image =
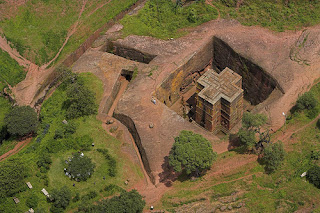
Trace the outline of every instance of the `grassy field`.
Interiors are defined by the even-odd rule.
[[[33,0],[19,6],[16,13],[0,20],[0,27],[6,37],[20,53],[22,55],[39,65],[43,64],[49,61],[55,56],[65,40],[68,32],[73,24],[77,21],[82,5],[82,1],[73,0],[67,1],[57,0],[53,1]],[[109,1],[107,0],[95,0],[87,2],[85,9],[80,19],[78,29],[69,41],[66,48],[63,52],[62,58],[69,54],[82,44],[92,33],[114,17],[119,13],[133,4],[137,0],[114,0],[94,12],[95,9]]]
[[[132,34],[156,37],[162,39],[175,38],[185,35],[186,31],[180,30],[184,28],[196,26],[200,24],[217,18],[218,14],[216,8],[218,8],[222,18],[229,19],[235,19],[239,21],[244,25],[259,25],[275,31],[294,30],[320,23],[320,1],[309,1],[299,0],[291,1],[286,5],[284,1],[272,0],[246,0],[237,8],[237,1],[231,0],[213,0],[211,1],[215,8],[204,3],[204,1],[199,1],[187,4],[182,7],[178,6],[171,1],[157,0],[151,0],[146,3],[144,8],[136,15],[131,16],[127,15],[121,22],[124,26],[123,32],[125,36]]]
[[[93,202],[105,197],[110,196],[110,192],[103,189],[108,185],[114,184],[126,189],[131,186],[123,184],[127,178],[131,182],[135,182],[143,178],[143,174],[139,166],[130,161],[126,155],[121,152],[122,143],[117,139],[109,135],[102,127],[100,121],[96,120],[95,115],[69,120],[69,124],[75,125],[77,128],[76,132],[67,141],[57,140],[52,140],[56,130],[61,127],[65,114],[65,110],[62,105],[66,98],[65,86],[63,83],[49,99],[44,102],[41,114],[41,126],[37,137],[32,141],[29,146],[11,158],[21,158],[28,166],[28,176],[25,180],[26,182],[30,181],[34,188],[31,190],[26,188],[21,192],[15,195],[21,201],[16,206],[10,197],[4,203],[0,205],[0,212],[24,212],[28,209],[25,203],[27,198],[31,196],[37,196],[39,199],[39,204],[37,209],[43,209],[46,213],[52,204],[47,202],[45,197],[40,190],[45,187],[49,193],[55,188],[59,188],[65,186],[71,189],[73,198],[78,192],[82,196],[91,191],[97,192],[98,196],[89,202]],[[83,182],[76,182],[71,180],[64,174],[65,160],[78,150],[72,148],[77,139],[85,135],[90,136],[95,144],[89,151],[83,151],[84,155],[90,157],[96,166],[95,170],[91,178]],[[103,86],[101,81],[91,73],[82,73],[79,78],[87,86],[96,93],[97,103],[99,103],[102,97]],[[97,152],[98,148],[108,149],[109,153],[116,161],[117,174],[114,178],[108,175],[108,163],[101,153]],[[42,153],[49,153],[52,159],[52,163],[48,172],[41,172],[36,163],[39,157]],[[71,202],[67,210],[74,210],[82,201]],[[106,177],[105,181],[102,176]]]
[[[174,38],[187,34],[183,31],[179,31],[179,29],[187,27],[192,27],[216,18],[217,18],[218,14],[217,10],[210,6],[202,2],[193,3],[188,6],[184,7],[176,6],[176,4],[171,1],[161,0],[151,0],[146,3],[143,9],[139,11],[138,15],[131,16],[127,15],[120,23],[124,25],[123,32],[125,36],[132,34],[139,35],[151,36],[163,39]]]
[[[242,24],[251,26],[252,25],[258,25],[277,31],[292,30],[299,29],[303,27],[311,26],[320,23],[320,1],[307,1],[301,0],[287,1],[290,3],[286,4],[285,1],[271,0],[245,0],[243,4],[237,9],[236,2],[238,1],[228,0],[213,0],[212,2],[215,6],[219,8],[222,17],[235,19],[241,22]]]

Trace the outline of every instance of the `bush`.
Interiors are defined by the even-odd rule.
[[[90,158],[86,156],[83,156],[79,153],[75,153],[77,154],[74,154],[70,161],[67,161],[67,171],[71,176],[71,178],[76,180],[77,181],[85,181],[89,178],[90,178],[94,171],[95,166],[92,162]]]
[[[110,177],[115,177],[117,173],[117,163],[115,159],[110,155],[107,149],[97,149],[97,151],[103,154],[105,158],[108,162],[108,173]]]
[[[37,162],[37,165],[40,169],[41,172],[41,169],[46,171],[49,170],[50,166],[52,162],[52,161],[49,154],[45,153],[42,154],[41,153]]]
[[[83,202],[79,205],[78,212],[91,212],[118,213],[142,213],[143,209],[145,205],[145,201],[143,200],[141,195],[135,190],[133,190],[129,192],[122,192],[119,196],[115,196],[109,199],[103,200],[99,202],[95,205],[89,204],[87,201]]]
[[[59,189],[59,190],[56,189],[52,190],[51,197],[52,202],[53,204],[51,208],[50,209],[51,212],[63,212],[63,211],[69,204],[71,200],[71,193],[70,189],[66,186],[64,186]]]
[[[113,195],[114,193],[118,192],[122,193],[126,191],[122,188],[114,184],[110,184],[108,185],[104,188],[104,192],[105,191],[107,192],[107,196]]]
[[[98,196],[97,192],[95,191],[90,191],[90,192],[83,196],[82,196],[81,200],[90,200]]]
[[[30,107],[28,106],[16,106],[18,107],[14,107],[12,111],[8,113],[5,119],[8,130],[8,132],[12,135],[23,136],[32,133],[36,132],[38,127],[38,120],[36,112]]]
[[[72,200],[72,202],[78,202],[80,199],[80,194],[77,192],[75,196]]]
[[[29,208],[33,208],[33,209],[37,207],[38,206],[39,198],[38,199],[37,195],[33,194],[31,196],[27,198],[26,203],[26,204]]]
[[[275,143],[269,144],[264,148],[263,157],[263,161],[265,164],[265,169],[268,173],[272,173],[274,171],[279,168],[284,159],[285,153],[282,142],[279,142]]]
[[[315,185],[316,187],[320,189],[320,167],[316,165],[315,165],[307,171],[306,179],[311,183]]]
[[[318,101],[317,100],[311,92],[307,92],[298,98],[298,99],[295,106],[296,110],[299,111],[306,109],[309,110],[314,108],[318,105]]]
[[[20,159],[10,159],[0,164],[0,197],[11,196],[17,193],[22,190],[26,186],[24,180],[24,179],[27,175],[26,166]]]

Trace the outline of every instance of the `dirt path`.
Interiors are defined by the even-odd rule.
[[[11,150],[4,154],[0,156],[0,162],[4,160],[10,156],[11,156],[17,153],[32,141],[32,138],[28,138],[24,140],[15,145],[15,147]]]
[[[217,20],[219,20],[221,16],[220,13],[220,11],[215,5],[214,6],[210,0],[206,0],[205,3],[211,6],[217,10],[218,11],[218,15]]]
[[[30,61],[21,56],[18,51],[12,48],[9,44],[6,38],[0,36],[0,47],[3,51],[7,52],[10,56],[12,58],[16,61],[17,61],[19,65],[25,67],[26,69],[27,70],[34,67],[35,68],[38,66],[34,64]]]
[[[111,0],[110,0],[107,2],[102,4],[95,9],[86,16],[89,17],[90,16],[98,10],[100,9],[111,2]]]
[[[70,38],[76,31],[79,24],[80,20],[81,17],[83,12],[84,12],[85,8],[86,5],[88,0],[83,0],[82,8],[81,9],[79,13],[77,21],[76,21],[68,32],[67,36],[63,44],[59,50],[58,52],[53,59],[51,59],[48,63],[41,66],[42,69],[45,69],[53,63],[59,56],[65,46]]]

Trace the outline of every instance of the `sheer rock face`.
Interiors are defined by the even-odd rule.
[[[200,71],[212,62],[217,68],[222,69],[227,66],[243,77],[243,86],[247,100],[256,105],[254,111],[267,114],[270,120],[271,127],[274,131],[283,124],[284,120],[282,113],[289,111],[299,94],[305,92],[309,86],[320,75],[319,46],[320,38],[320,27],[315,27],[308,30],[309,34],[298,32],[275,33],[259,27],[245,27],[234,21],[222,20],[218,21],[211,21],[191,30],[187,36],[172,40],[161,40],[149,37],[131,36],[114,42],[115,48],[120,48],[124,57],[126,51],[131,54],[129,58],[134,58],[136,52],[138,60],[145,56],[155,56],[148,64],[137,62],[133,63],[129,60],[115,59],[122,58],[118,56],[108,57],[109,53],[99,52],[105,66],[100,66],[104,74],[99,75],[107,86],[110,82],[107,72],[111,69],[107,66],[117,61],[117,67],[112,69],[120,75],[121,71],[129,63],[139,67],[137,77],[131,81],[127,89],[121,98],[114,113],[114,117],[126,125],[133,136],[138,147],[145,167],[154,183],[157,183],[166,177],[167,164],[166,160],[174,141],[174,137],[178,136],[181,130],[190,130],[203,135],[212,142],[215,150],[219,149],[219,145],[214,135],[195,124],[184,119],[169,108],[179,97],[179,92],[196,70]],[[91,71],[86,67],[86,63],[82,62],[83,70]],[[152,103],[152,97],[156,97],[156,103]],[[149,128],[149,123],[153,123],[153,128]],[[305,65],[308,60],[311,66]]]

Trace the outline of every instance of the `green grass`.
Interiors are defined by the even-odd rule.
[[[124,25],[123,33],[125,37],[126,36],[131,34],[140,35],[151,36],[163,39],[174,38],[184,35],[187,32],[179,31],[179,29],[187,27],[192,27],[216,18],[218,14],[217,10],[210,6],[202,2],[196,2],[184,7],[176,7],[172,1],[162,0],[149,0],[141,11],[136,15],[131,16],[127,15],[120,23]]]
[[[94,115],[67,121],[77,126],[77,131],[72,135],[73,139],[84,135],[88,135],[92,138],[95,145],[90,151],[83,151],[84,154],[92,159],[96,166],[94,173],[87,181],[81,182],[76,182],[69,179],[64,173],[64,160],[68,158],[73,153],[79,151],[73,149],[67,144],[62,144],[61,149],[57,149],[55,153],[50,154],[52,161],[50,169],[47,173],[41,173],[36,164],[40,154],[45,152],[47,146],[53,143],[59,143],[52,140],[56,129],[62,124],[62,120],[65,119],[65,110],[62,105],[66,98],[66,86],[62,83],[49,99],[45,101],[42,107],[41,116],[42,125],[39,131],[39,136],[32,141],[29,145],[11,158],[21,158],[28,166],[28,176],[25,181],[30,181],[34,188],[31,190],[26,188],[25,190],[15,195],[21,202],[17,205],[13,204],[12,198],[9,198],[0,204],[0,212],[24,212],[28,209],[25,203],[26,199],[34,192],[39,198],[39,208],[43,208],[47,213],[51,205],[47,202],[45,197],[41,192],[41,188],[46,188],[49,193],[55,188],[59,188],[65,185],[70,188],[73,197],[78,193],[82,196],[93,190],[97,192],[98,196],[89,202],[96,201],[105,197],[110,196],[110,192],[103,190],[108,184],[114,184],[126,189],[130,189],[130,184],[125,186],[124,181],[129,178],[131,181],[143,179],[143,174],[139,166],[130,161],[127,156],[122,153],[121,149],[122,143],[118,140],[107,133],[102,127],[101,122],[96,119]],[[102,99],[103,85],[99,78],[90,73],[83,73],[78,76],[84,83],[88,87],[96,94],[97,103]],[[108,149],[109,153],[117,161],[117,175],[113,177],[108,176],[108,163],[104,156],[95,149]],[[74,203],[72,201],[66,211],[75,210],[81,201]],[[48,186],[44,185],[46,177],[48,181]],[[73,183],[75,183],[75,187],[72,187]],[[51,125],[47,128],[47,124]],[[105,175],[105,180],[102,179]]]
[[[271,0],[245,0],[243,4],[237,11],[236,6],[236,1],[230,0],[213,0],[212,3],[219,8],[222,17],[235,19],[239,21],[244,25],[259,25],[276,31],[293,30],[317,24],[320,22],[320,1],[309,1],[299,0],[289,1],[289,5],[285,5],[285,1]]]
[[[55,56],[65,40],[69,29],[77,21],[80,10],[82,6],[82,1],[72,0],[67,1],[57,0],[51,1],[37,0],[33,0],[19,6],[17,14],[12,17],[0,20],[0,25],[6,37],[18,51],[22,55],[39,65],[48,62]],[[68,42],[66,47],[63,51],[62,56],[58,59],[63,59],[82,44],[91,34],[117,15],[119,13],[127,8],[138,0],[112,0],[110,3],[91,14],[97,7],[107,2],[109,0],[94,0],[87,2],[85,9],[80,19],[77,31],[73,35]]]
[[[3,91],[4,87],[8,86],[6,85],[8,84],[13,87],[14,86],[25,78],[26,73],[23,69],[16,61],[12,59],[8,53],[3,51],[0,48],[0,92]]]

